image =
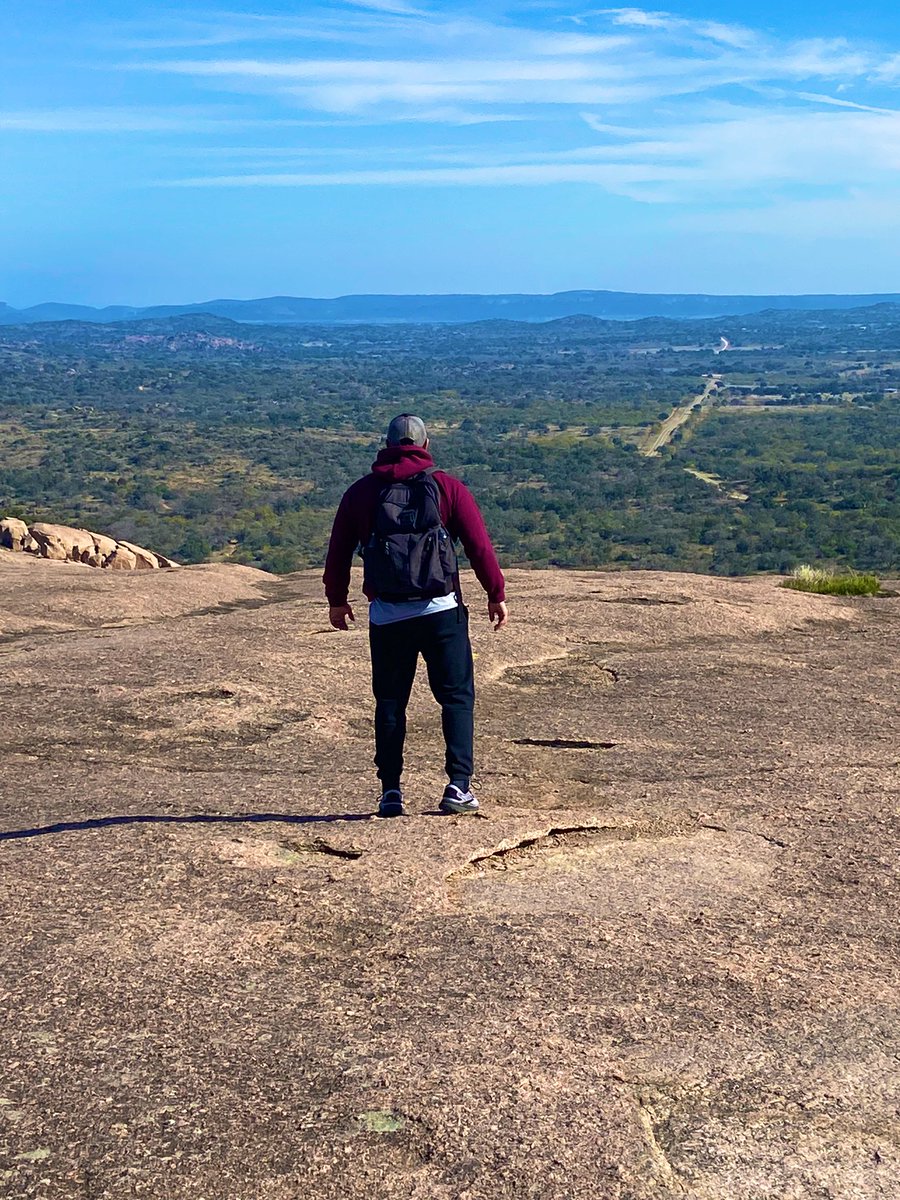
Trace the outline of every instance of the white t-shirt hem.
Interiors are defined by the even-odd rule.
[[[370,602],[369,611],[369,623],[375,625],[385,625],[458,608],[458,601],[454,592],[448,595],[427,599],[397,602],[384,601],[377,598]]]

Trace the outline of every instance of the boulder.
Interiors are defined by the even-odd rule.
[[[85,560],[89,565],[97,567],[104,567],[117,548],[117,542],[112,538],[92,531],[94,550]]]
[[[157,556],[150,551],[127,541],[119,541],[118,546],[130,552],[135,557],[135,569],[141,570],[152,569],[158,569],[160,565]]]
[[[22,521],[16,518],[9,517],[0,520],[0,546],[16,551],[32,551],[36,548],[36,544],[29,532],[27,525]]]
[[[80,562],[85,561],[95,550],[92,534],[87,530],[45,523],[36,523],[30,527],[30,532],[37,545],[37,551],[42,557],[54,560]]]
[[[181,565],[156,552],[155,553],[155,557],[157,558],[160,568],[166,568],[170,569],[177,568]]]
[[[121,544],[118,544],[115,550],[106,561],[104,565],[107,569],[120,570],[134,570],[137,566],[137,561],[136,557],[128,548]]]

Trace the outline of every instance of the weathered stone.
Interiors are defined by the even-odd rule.
[[[31,551],[49,560],[78,562],[97,567],[109,567],[120,570],[155,570],[162,566],[173,567],[178,565],[165,557],[125,540],[118,542],[112,537],[84,529],[40,522],[29,528],[24,522],[14,518],[0,519],[0,546],[10,549]]]
[[[94,553],[93,535],[84,529],[45,523],[36,523],[30,527],[30,532],[37,544],[41,557],[58,561],[66,561],[81,562]]]
[[[24,554],[0,553],[0,874],[0,994],[6,995],[0,1051],[3,1195],[53,1199],[138,1195],[176,1200],[373,1200],[896,1200],[900,1163],[897,1135],[898,788],[900,599],[827,597],[786,592],[770,577],[739,580],[646,572],[509,571],[510,626],[494,635],[471,572],[464,572],[479,689],[477,786],[485,819],[436,817],[443,781],[440,718],[423,677],[410,700],[406,819],[372,821],[371,683],[364,634],[330,632],[317,570],[281,578],[223,563],[120,576],[63,569]]]
[[[54,535],[33,525],[29,531],[37,546],[37,553],[43,558],[61,561],[66,561],[69,556],[65,545]]]
[[[92,537],[94,545],[94,551],[87,561],[94,566],[104,566],[109,557],[115,552],[118,544],[115,539],[92,531]]]
[[[137,567],[137,559],[130,549],[120,543],[109,557],[104,564],[105,568],[111,570],[135,570]]]
[[[34,540],[31,536],[25,522],[16,518],[8,517],[0,520],[0,546],[15,551],[25,551],[32,550],[35,546]]]
[[[135,560],[135,569],[139,570],[154,569],[158,569],[160,564],[156,555],[142,547],[136,545],[121,539],[118,543],[119,548],[124,548],[134,556]]]

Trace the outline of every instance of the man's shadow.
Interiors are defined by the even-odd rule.
[[[142,814],[90,818],[79,821],[64,821],[44,826],[4,831],[0,831],[0,842],[78,831],[82,831],[134,824],[255,824],[278,823],[294,825],[321,824],[379,819],[375,813],[359,813],[304,815],[277,813],[254,813],[229,815],[200,813],[185,815]]]

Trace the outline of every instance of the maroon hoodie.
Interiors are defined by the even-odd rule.
[[[357,481],[344,494],[335,516],[323,577],[328,602],[333,607],[346,605],[348,597],[352,559],[357,547],[366,545],[372,531],[377,504],[382,490],[388,482],[409,478],[434,465],[431,454],[422,447],[406,445],[388,447],[380,451],[370,473]],[[442,523],[454,539],[459,539],[490,602],[499,602],[505,599],[504,580],[480,511],[472,495],[462,482],[441,471],[436,471],[434,477],[439,486]]]

